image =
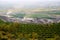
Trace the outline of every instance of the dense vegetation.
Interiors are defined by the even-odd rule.
[[[11,22],[12,23],[8,22],[3,22],[1,19],[0,22],[0,40],[60,40],[60,23],[56,23],[48,24],[32,24],[34,23],[29,24],[25,24],[14,22],[15,23]]]

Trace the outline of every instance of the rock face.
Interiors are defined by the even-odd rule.
[[[6,22],[10,19],[9,18],[4,16],[0,16],[0,19],[4,21],[5,22]]]
[[[4,16],[0,16],[0,20],[1,19],[5,22],[21,22],[25,23],[23,22],[28,23],[45,23],[43,24],[52,23],[59,23],[60,21],[60,19],[52,19],[40,18],[12,18]]]

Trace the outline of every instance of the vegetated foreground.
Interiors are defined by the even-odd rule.
[[[12,23],[11,21],[11,23],[7,22],[2,22],[4,21],[0,20],[0,40],[60,40],[60,23],[56,23],[48,24],[32,24],[34,23],[28,24],[16,23],[17,22]]]

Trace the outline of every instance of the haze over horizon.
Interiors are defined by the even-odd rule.
[[[47,8],[45,7],[50,8],[50,7],[55,8],[60,7],[60,0],[0,0],[0,8],[45,8],[43,7]]]

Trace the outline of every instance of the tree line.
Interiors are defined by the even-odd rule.
[[[56,23],[46,24],[38,24],[32,23],[26,24],[14,22],[3,22],[1,19],[0,21],[0,40],[60,40],[60,23]]]

